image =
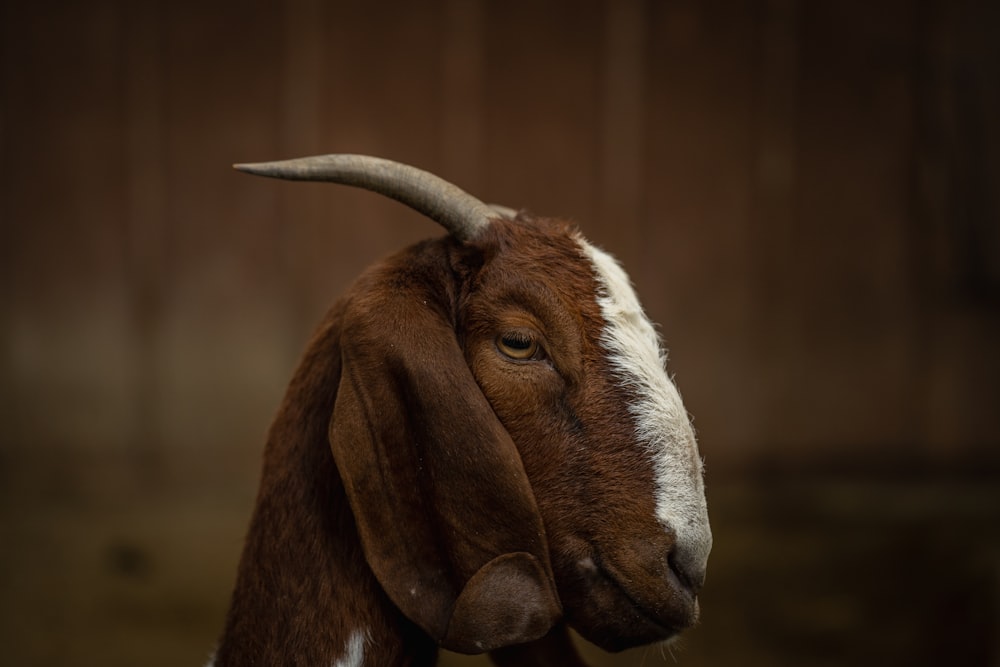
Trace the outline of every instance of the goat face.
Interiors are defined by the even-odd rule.
[[[620,266],[566,224],[493,209],[430,174],[399,164],[361,156],[326,156],[241,168],[281,178],[331,181],[361,186],[398,199],[446,226],[451,236],[412,247],[366,273],[334,312],[340,369],[329,439],[367,563],[391,602],[444,648],[473,653],[538,639],[564,615],[582,635],[610,651],[668,638],[697,621],[697,599],[712,542],[703,491],[701,462],[686,412],[665,371],[658,340]]]
[[[477,246],[488,259],[475,278],[460,323],[466,356],[475,378],[517,447],[543,519],[556,585],[569,621],[583,636],[611,651],[667,638],[697,620],[696,594],[703,581],[711,539],[702,486],[701,462],[685,410],[665,373],[656,335],[640,309],[626,277],[614,261],[564,224],[552,221],[497,221]]]

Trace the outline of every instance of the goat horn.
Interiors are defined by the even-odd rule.
[[[518,212],[517,210],[502,205],[490,203],[488,206],[492,211],[500,217],[512,220],[516,219]]]
[[[438,222],[452,235],[463,241],[474,239],[499,214],[482,202],[454,185],[430,173],[408,165],[371,156],[347,154],[330,154],[273,162],[232,165],[239,171],[262,176],[292,180],[323,181],[343,184],[363,188],[392,198]]]

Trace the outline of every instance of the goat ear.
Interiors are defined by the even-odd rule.
[[[342,373],[329,434],[332,449],[356,522],[367,562],[392,601],[412,620],[446,649],[472,654],[540,638],[562,615],[554,586],[540,514],[516,448],[471,374],[456,337],[446,295],[454,292],[453,275],[442,266],[438,278],[403,276],[387,271],[356,291],[345,312],[341,341]]]

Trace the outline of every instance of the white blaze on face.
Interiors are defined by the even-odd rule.
[[[579,236],[578,241],[594,267],[602,288],[597,300],[606,323],[601,339],[616,377],[630,388],[636,397],[629,410],[635,421],[638,440],[649,450],[653,463],[656,482],[656,511],[658,520],[667,528],[675,532],[677,554],[691,564],[704,568],[712,543],[703,485],[702,462],[688,416],[676,387],[666,374],[666,358],[655,329],[644,313],[627,275],[614,259]]]

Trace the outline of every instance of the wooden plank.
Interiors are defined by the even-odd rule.
[[[486,142],[485,146],[486,188],[489,196],[508,206],[527,208],[542,214],[581,220],[588,232],[613,247],[614,228],[602,229],[589,223],[595,220],[599,197],[601,141],[599,111],[602,89],[599,47],[603,39],[603,4],[594,0],[579,2],[489,4],[487,14],[488,35],[485,74]]]
[[[329,70],[326,45],[330,32],[327,4],[319,0],[295,0],[285,3],[282,51],[280,55],[281,86],[279,115],[276,120],[279,128],[279,146],[275,156],[262,156],[263,160],[305,156],[339,150],[324,143],[324,134],[328,122],[325,117],[324,90]],[[312,298],[320,281],[315,270],[304,270],[303,250],[317,246],[317,240],[328,236],[330,224],[329,188],[301,186],[286,183],[275,186],[278,206],[268,228],[280,255],[274,284],[280,295],[273,305],[287,322],[287,341],[282,350],[290,367],[294,364],[303,344],[317,320],[317,305]]]
[[[440,137],[441,171],[453,178],[461,177],[461,187],[478,196],[486,196],[483,192],[484,92],[486,85],[484,78],[486,19],[486,5],[484,0],[445,0],[441,30],[441,62]]]
[[[124,175],[124,111],[119,63],[121,28],[115,2],[105,1],[82,5],[70,3],[43,6],[3,3],[3,96],[2,199],[4,306],[10,326],[3,338],[8,365],[5,376],[23,402],[11,417],[9,447],[38,444],[69,448],[118,447],[124,439],[118,414],[126,395],[127,358],[124,354],[121,225],[124,213],[121,191]]]
[[[731,378],[753,376],[753,358],[746,336],[752,317],[759,317],[749,301],[746,282],[753,259],[749,210],[753,187],[750,178],[755,147],[751,124],[756,90],[754,79],[756,4],[747,2],[682,2],[652,3],[650,9],[649,86],[646,109],[646,201],[642,264],[632,273],[651,317],[659,323],[671,353],[670,370],[676,374],[688,409],[698,417],[696,423],[709,461],[727,461],[745,454],[754,438],[755,401],[763,388],[751,392]]]
[[[626,266],[638,265],[642,251],[645,163],[645,122],[647,11],[644,0],[608,0],[605,4],[605,26],[602,64],[603,76],[600,168],[602,183],[599,219],[604,226],[613,226],[618,230],[615,253]]]
[[[162,5],[158,2],[126,4],[123,12],[124,92],[126,115],[126,180],[124,184],[126,207],[122,236],[125,248],[130,336],[130,408],[127,412],[128,452],[146,482],[156,479],[163,445],[163,427],[161,409],[161,347],[164,324],[164,307],[167,273],[165,246],[168,201],[165,165],[164,72],[164,42]]]

